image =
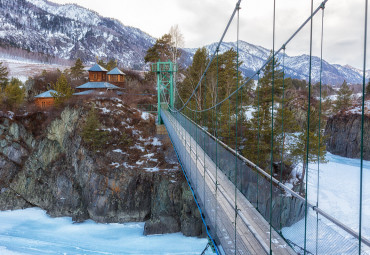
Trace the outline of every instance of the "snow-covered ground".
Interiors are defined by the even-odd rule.
[[[360,160],[347,158],[338,156],[328,153],[326,158],[329,162],[320,164],[319,195],[319,208],[355,231],[359,232],[359,215],[360,193]],[[370,161],[364,161],[363,178],[362,227],[362,235],[370,241]],[[317,164],[310,164],[308,174],[308,199],[311,203],[316,204],[317,198],[317,193],[318,169]],[[283,229],[283,232],[286,237],[293,239],[298,243],[303,243],[304,219],[289,228]],[[331,236],[334,241],[337,236],[337,229],[333,232],[331,228],[320,227],[319,230],[319,238],[322,242],[328,242]],[[316,218],[315,214],[311,212],[312,216],[308,225],[308,237],[312,243],[316,240],[316,232],[315,223],[311,220]],[[334,226],[328,220],[324,219],[319,221],[325,226]],[[341,235],[344,237],[343,241],[351,238],[349,234],[341,231]],[[349,251],[341,252],[337,250],[332,254],[348,254]],[[351,251],[358,252],[356,242],[352,241],[355,245]],[[370,252],[370,248],[364,247],[367,252]],[[344,244],[338,244],[339,247]]]
[[[91,254],[95,255],[102,254],[106,255],[119,254],[201,254],[207,243],[207,239],[191,237],[185,237],[180,233],[161,235],[143,236],[144,223],[108,224],[97,224],[90,220],[83,223],[79,223],[73,224],[70,217],[52,218],[48,216],[43,210],[35,208],[25,209],[26,210],[6,211],[0,212],[0,254],[4,255],[45,254],[61,254],[65,255],[74,254]]]
[[[5,66],[7,66],[9,73],[9,77],[19,78],[22,82],[24,82],[30,77],[41,74],[43,70],[51,71],[52,70],[56,70],[58,69],[62,71],[69,67],[61,65],[51,64],[47,64],[25,59],[13,59],[5,58],[0,56],[0,62],[3,62]]]

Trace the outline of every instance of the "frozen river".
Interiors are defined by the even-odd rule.
[[[97,224],[90,220],[83,223],[74,224],[70,217],[52,218],[48,216],[43,210],[35,208],[30,209],[0,212],[0,255],[47,254],[59,254],[63,255],[76,254],[103,255],[118,254],[177,254],[186,255],[195,254],[199,255],[203,250],[208,242],[206,238],[185,237],[181,233],[147,236],[143,236],[144,223],[110,224]]]

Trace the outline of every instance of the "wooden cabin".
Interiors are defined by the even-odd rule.
[[[41,108],[48,108],[54,105],[55,101],[53,94],[58,92],[54,91],[56,90],[50,90],[45,92],[44,92],[36,96],[35,97],[35,104]]]
[[[125,79],[125,73],[124,73],[119,69],[116,67],[107,73],[108,82],[109,82],[117,86],[122,87],[124,83]]]
[[[107,73],[108,71],[104,68],[97,64],[96,64],[93,66],[88,70],[89,74],[89,81],[92,82],[102,82],[107,81]]]

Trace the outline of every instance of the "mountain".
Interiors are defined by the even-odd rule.
[[[241,70],[245,76],[251,76],[260,68],[270,55],[270,50],[257,45],[250,44],[244,41],[239,41],[239,52],[240,60],[242,61]],[[362,83],[362,71],[347,65],[343,66],[335,64],[331,64],[324,60],[323,63],[323,83],[334,85],[342,84],[345,79],[348,83],[355,84]],[[309,55],[291,56],[285,55],[285,68],[286,76],[294,78],[308,80]],[[318,82],[320,77],[320,58],[313,56],[312,59],[312,79],[314,82]],[[222,53],[232,48],[236,49],[236,42],[223,42],[220,47],[220,52]],[[187,52],[186,63],[191,63],[192,57],[195,53],[197,49],[188,48],[184,50]],[[205,46],[209,53],[213,54],[217,46],[217,42],[209,45]],[[277,55],[280,63],[280,67],[282,67],[283,54],[281,53]],[[370,70],[368,70],[366,76],[367,80],[370,76]]]
[[[63,60],[73,60],[80,58],[85,62],[94,62],[97,56],[104,59],[116,59],[127,68],[143,69],[145,65],[144,59],[147,49],[154,44],[155,39],[146,33],[137,28],[126,26],[117,20],[103,17],[97,13],[74,4],[68,4],[62,5],[53,3],[46,0],[0,0],[0,56],[16,55],[48,62],[63,64]],[[241,69],[245,76],[250,76],[258,70],[269,56],[270,50],[240,40],[240,59],[243,63]],[[362,72],[354,67],[333,64],[323,61],[323,83],[335,85],[340,84],[345,80],[352,84],[362,83]],[[286,76],[301,79],[308,79],[309,55],[291,56],[285,55]],[[314,82],[319,81],[320,69],[320,61],[319,57],[313,57],[312,78]],[[190,65],[196,49],[184,49],[182,59],[186,66]],[[223,52],[231,48],[236,48],[236,42],[224,42],[219,50]],[[214,43],[206,46],[209,52],[213,53],[218,43]],[[277,56],[282,62],[282,53]],[[367,73],[367,78],[370,78],[370,69]]]
[[[64,59],[73,59],[80,58],[86,62],[90,62],[95,61],[97,56],[101,58],[115,58],[122,64],[128,67],[139,69],[143,68],[146,51],[155,41],[151,36],[136,28],[125,26],[117,20],[101,17],[97,13],[74,4],[61,5],[42,0],[0,0],[0,47],[9,51],[13,49],[24,49],[30,52],[35,52],[47,55],[54,56]]]

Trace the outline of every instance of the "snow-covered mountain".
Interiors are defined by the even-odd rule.
[[[270,50],[243,41],[239,41],[239,53],[240,59],[243,63],[241,69],[245,76],[251,76],[263,65],[270,55]],[[333,85],[340,84],[345,80],[349,83],[355,84],[362,83],[362,71],[347,65],[343,66],[329,63],[324,60],[323,63],[323,83]],[[285,55],[285,67],[286,75],[289,77],[308,80],[309,55],[291,56]],[[314,82],[319,81],[320,75],[320,58],[314,56],[312,59],[312,78]],[[226,42],[221,44],[220,51],[222,53],[232,48],[236,49],[236,42]],[[214,52],[217,46],[217,42],[209,45],[205,46],[210,54]],[[185,49],[189,53],[188,62],[191,62],[191,58],[198,49]],[[280,66],[282,67],[283,55],[282,53],[277,55],[280,62]],[[370,69],[367,73],[367,80],[370,76]]]
[[[75,59],[79,57],[85,61],[94,61],[97,56],[104,58],[114,58],[126,66],[139,69],[144,65],[144,58],[146,51],[155,41],[151,36],[136,28],[125,26],[117,20],[102,17],[95,12],[73,4],[60,5],[43,0],[0,0],[0,46],[25,49],[32,52],[37,52],[66,59]]]
[[[26,52],[39,53],[61,59],[73,60],[80,58],[86,62],[94,62],[97,56],[100,58],[115,59],[128,68],[140,69],[144,68],[144,57],[148,48],[154,44],[155,39],[139,29],[127,26],[116,20],[102,17],[97,13],[74,4],[59,5],[45,0],[0,0],[0,54],[5,51],[7,55],[13,51],[20,55]],[[243,62],[241,69],[246,76],[250,76],[261,67],[265,60],[269,57],[270,51],[265,48],[240,41],[240,58]],[[362,83],[362,72],[355,68],[348,66],[334,65],[323,61],[323,82],[327,84],[341,84],[344,79],[349,83]],[[308,71],[309,55],[286,56],[285,61],[286,74],[291,77],[301,79],[308,79]],[[313,81],[319,81],[320,65],[320,60],[317,56],[312,58],[313,64],[312,72]],[[196,49],[184,49],[183,59],[186,65],[190,65]],[[223,52],[231,48],[236,48],[236,42],[224,42],[219,49]],[[217,43],[206,46],[210,53],[214,52]],[[370,71],[367,71],[367,78],[370,78]],[[282,61],[282,53],[278,56]]]

